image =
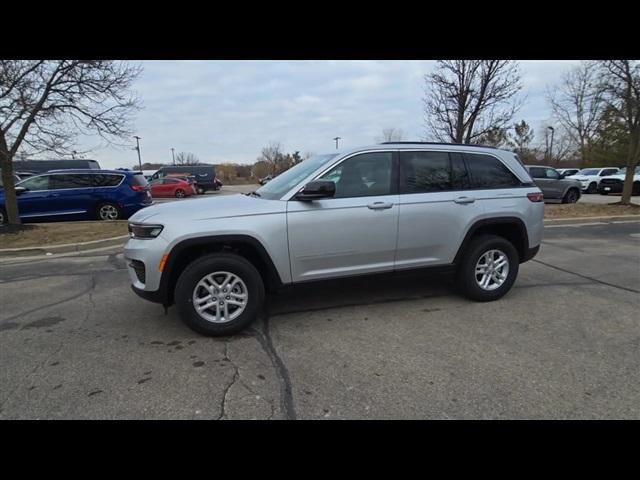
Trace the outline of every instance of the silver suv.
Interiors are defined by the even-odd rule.
[[[185,324],[204,335],[228,335],[242,330],[258,316],[266,291],[274,292],[284,285],[358,275],[437,267],[455,271],[458,287],[467,297],[481,302],[499,299],[509,291],[517,277],[519,264],[532,258],[539,249],[543,228],[543,195],[514,153],[488,147],[427,143],[392,143],[315,156],[279,175],[253,193],[154,205],[131,216],[129,227],[131,237],[125,248],[133,290],[143,298],[169,306],[175,303]]]

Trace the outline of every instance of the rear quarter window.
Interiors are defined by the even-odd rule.
[[[93,186],[98,187],[114,187],[119,185],[123,179],[123,175],[113,174],[99,174],[97,175],[93,175]]]
[[[141,174],[135,174],[130,176],[130,181],[128,182],[132,185],[136,185],[147,186],[148,182],[145,176]]]
[[[464,153],[464,154],[470,173],[471,188],[482,189],[492,189],[516,187],[521,185],[521,181],[499,160],[495,157],[489,155]]]

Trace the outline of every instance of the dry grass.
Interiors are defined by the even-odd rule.
[[[20,227],[0,226],[0,249],[9,248],[19,248],[58,245],[83,242],[127,235],[127,221],[115,221],[113,222],[69,222],[38,224],[25,225]]]
[[[601,204],[578,203],[574,204],[545,204],[545,219],[599,216],[640,215],[640,205],[623,205]]]

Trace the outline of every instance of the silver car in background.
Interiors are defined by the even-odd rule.
[[[156,205],[144,209],[130,219],[131,238],[124,249],[134,293],[168,307],[174,303],[186,325],[205,335],[230,335],[245,328],[259,315],[266,292],[275,292],[284,285],[362,275],[435,268],[455,274],[456,284],[465,297],[478,301],[498,300],[510,290],[518,274],[519,264],[535,257],[542,239],[544,206],[542,193],[514,153],[484,146],[419,143],[382,144],[311,157],[276,177],[255,192]]]
[[[575,203],[580,199],[581,195],[582,186],[580,182],[571,178],[563,178],[561,174],[552,166],[526,166],[533,180],[543,193],[545,201],[551,201],[565,203]]]

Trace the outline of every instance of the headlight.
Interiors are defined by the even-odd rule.
[[[162,225],[130,224],[128,226],[129,233],[131,238],[142,239],[151,239],[155,238],[160,234],[163,229]]]

